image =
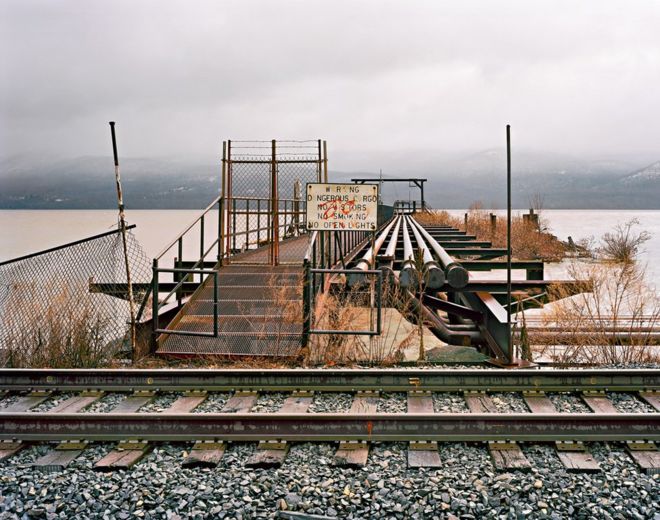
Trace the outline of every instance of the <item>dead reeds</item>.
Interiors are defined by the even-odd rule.
[[[660,316],[660,299],[653,288],[645,282],[644,269],[635,263],[610,264],[575,262],[569,266],[569,276],[581,286],[578,294],[562,286],[555,286],[550,289],[552,299],[558,300],[546,307],[543,320],[544,329],[541,334],[530,333],[531,341],[540,347],[540,354],[548,356],[557,363],[568,364],[584,363],[589,364],[632,364],[656,362],[660,361],[660,350],[658,343]]]
[[[112,337],[116,327],[116,319],[100,308],[92,295],[87,292],[87,287],[53,280],[47,287],[25,284],[13,288],[15,293],[11,301],[11,308],[5,309],[2,317],[4,334],[0,355],[4,366],[16,368],[89,368],[102,366],[108,362],[120,348],[124,338]]]
[[[548,261],[558,261],[565,257],[566,246],[553,235],[547,231],[547,226],[540,215],[537,222],[518,215],[512,218],[511,238],[512,254],[515,258],[529,260],[536,259]],[[415,215],[416,220],[425,225],[449,225],[475,235],[478,240],[487,240],[492,242],[493,247],[505,248],[507,243],[506,222],[501,218],[496,218],[494,226],[490,211],[483,209],[479,203],[474,203],[467,214],[467,229],[465,224],[465,220],[451,215],[445,211],[429,211],[421,212]]]

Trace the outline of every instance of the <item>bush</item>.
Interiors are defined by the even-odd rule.
[[[634,230],[640,223],[638,219],[634,218],[623,224],[619,224],[615,227],[613,232],[604,234],[601,240],[601,244],[597,251],[603,259],[618,263],[630,263],[634,262],[640,251],[642,245],[651,239],[651,234],[644,230],[640,231]]]

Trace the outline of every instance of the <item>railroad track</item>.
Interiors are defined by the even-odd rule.
[[[432,467],[441,465],[437,442],[486,442],[497,468],[505,469],[530,467],[519,443],[540,442],[555,444],[559,458],[570,471],[598,471],[598,464],[589,454],[587,442],[624,442],[632,458],[646,471],[660,471],[660,460],[660,370],[453,370],[440,369],[292,370],[24,370],[1,369],[0,378],[0,459],[8,458],[31,442],[58,442],[54,449],[34,463],[42,469],[61,469],[73,461],[91,442],[119,442],[113,450],[95,464],[98,469],[128,468],[137,462],[158,442],[192,442],[192,448],[182,464],[212,466],[220,461],[228,442],[258,442],[258,448],[247,465],[271,467],[282,463],[292,442],[339,442],[335,463],[358,466],[366,464],[370,442],[409,442],[408,461],[411,466]],[[348,410],[312,413],[314,398],[327,394],[350,393],[353,400]],[[467,413],[437,413],[434,407],[434,394],[457,394]],[[559,413],[551,397],[568,393],[581,402],[590,413]],[[515,394],[527,411],[504,413],[492,394]],[[253,412],[260,395],[285,394],[278,411]],[[620,412],[611,399],[623,392],[636,402],[641,412]],[[100,401],[112,394],[121,394],[123,398],[101,413],[92,411]],[[397,393],[406,402],[397,413],[384,412],[386,401]],[[198,413],[218,393],[227,394],[223,404],[210,412]],[[168,395],[163,411],[146,413],[151,403]]]

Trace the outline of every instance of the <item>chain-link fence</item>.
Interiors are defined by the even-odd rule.
[[[327,165],[324,146],[321,141],[228,141],[227,146],[225,187],[227,214],[225,249],[227,256],[232,256],[232,262],[240,262],[270,264],[285,263],[300,263],[306,249],[306,240],[300,237],[305,234],[304,219],[306,203],[303,190],[308,182],[320,182],[323,178],[323,172]]]
[[[16,259],[0,263],[0,365],[12,367],[90,367],[104,364],[128,343],[130,312],[127,296],[127,283],[121,234],[116,230]],[[136,313],[143,301],[151,280],[151,263],[130,230],[127,234],[127,246]]]

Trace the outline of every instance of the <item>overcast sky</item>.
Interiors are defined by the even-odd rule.
[[[516,145],[526,148],[589,156],[646,153],[660,149],[660,3],[656,0],[528,1],[290,1],[56,0],[1,0],[0,5],[0,155],[52,152],[65,156],[106,155],[110,150],[107,120],[117,120],[122,156],[209,156],[219,153],[221,139],[328,139],[334,168],[354,168],[347,158],[382,151],[399,155],[423,150],[454,151],[483,150],[504,145],[504,124],[511,122]]]

